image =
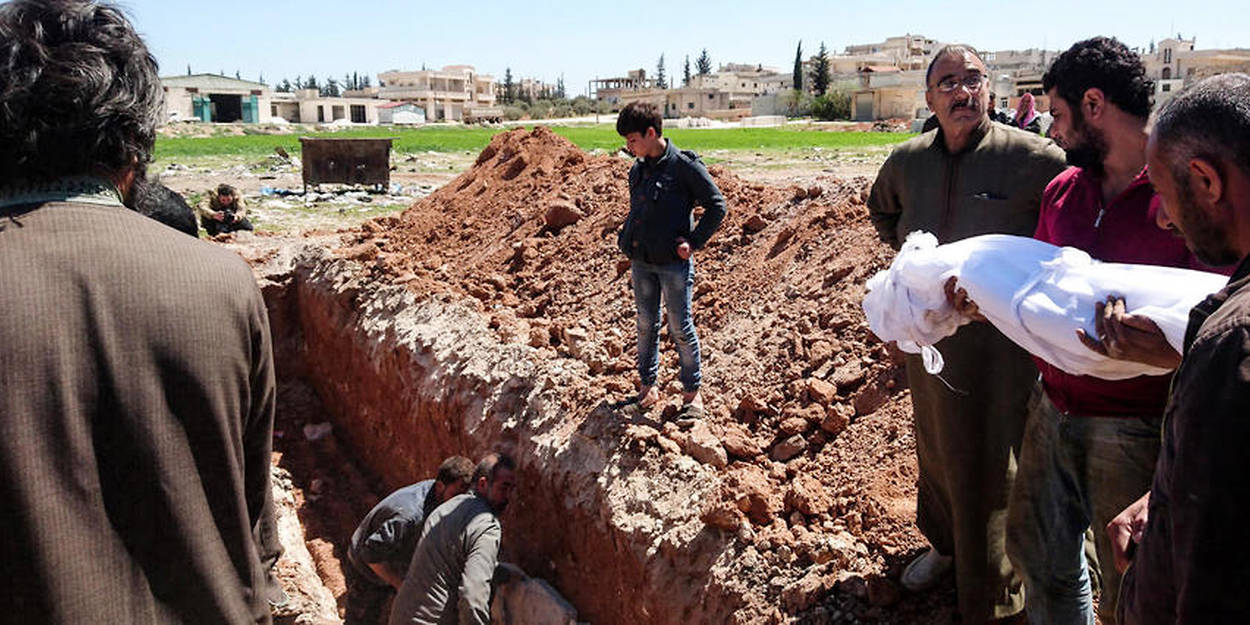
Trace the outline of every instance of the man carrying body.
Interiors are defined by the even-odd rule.
[[[1229,74],[1205,79],[1178,94],[1158,111],[1146,150],[1150,173],[1162,202],[1158,215],[1159,225],[1180,231],[1196,257],[1213,267],[1238,263],[1226,287],[1192,309],[1184,342],[1183,359],[1175,374],[1164,420],[1163,441],[1149,494],[1121,513],[1108,527],[1118,566],[1126,566],[1134,543],[1137,550],[1124,577],[1119,605],[1120,621],[1126,625],[1250,622],[1250,596],[1245,591],[1250,575],[1250,542],[1244,529],[1250,502],[1250,455],[1246,449],[1250,436],[1250,106],[1250,75]],[[1123,329],[1114,322],[1107,327],[1112,334]]]
[[[1113,517],[1148,490],[1160,443],[1159,430],[1171,376],[1142,376],[1117,382],[1069,374],[1037,358],[1042,392],[1030,411],[1009,508],[1007,550],[1016,571],[1024,578],[1029,620],[1037,625],[1093,624],[1091,565],[1101,568],[1099,618],[1104,625],[1113,625],[1120,578],[1112,563],[1110,544],[1102,529]],[[1116,40],[1100,37],[1079,42],[1056,58],[1043,78],[1054,120],[1049,133],[1066,151],[1071,167],[1051,181],[1044,194],[1036,238],[1051,244],[1080,248],[1098,261],[1182,267],[1199,266],[1182,242],[1155,226],[1151,205],[1156,196],[1146,172],[1146,127],[1153,90],[1140,57]],[[1172,369],[1180,358],[1159,333],[1154,349],[1129,358]],[[1085,562],[1085,536],[1093,523],[1098,563]]]
[[[348,553],[350,562],[364,578],[376,585],[386,585],[398,589],[402,583],[420,537],[424,521],[435,508],[449,499],[468,491],[474,466],[468,459],[461,456],[453,456],[445,460],[439,467],[436,479],[427,480],[399,489],[382,500],[366,515],[353,534]]]
[[[186,236],[123,206],[151,158],[163,97],[155,60],[117,7],[78,0],[16,0],[0,5],[0,146],[0,334],[0,553],[0,577],[7,583],[4,621],[18,623],[270,623],[268,598],[282,595],[267,574],[281,551],[274,526],[269,475],[275,396],[273,361],[266,307],[248,266],[237,255]]]
[[[253,226],[247,218],[247,206],[234,187],[223,183],[214,191],[210,191],[197,205],[197,211],[202,226],[210,237],[239,230],[254,230]]]
[[[685,410],[693,416],[703,411],[699,390],[701,383],[700,349],[691,314],[691,299],[694,277],[693,251],[703,248],[724,219],[726,212],[725,200],[701,161],[693,152],[680,150],[668,139],[662,136],[662,119],[657,107],[648,103],[631,103],[621,111],[616,126],[618,134],[625,138],[627,150],[637,158],[629,174],[630,210],[618,236],[618,247],[631,260],[631,282],[637,310],[637,360],[640,379],[639,404],[645,409],[660,400],[657,387],[661,292],[668,312],[669,333],[677,345]],[[703,206],[704,212],[696,227],[693,222],[693,209],[696,204]]]
[[[507,506],[516,481],[514,461],[507,456],[493,453],[487,455],[477,466],[473,478],[473,492],[456,496],[439,506],[429,516],[406,576],[398,592],[390,618],[390,625],[449,625],[462,624],[487,625],[490,621],[491,582],[497,563],[501,532],[498,516]]]
[[[969,624],[1016,615],[1023,608],[1023,596],[1004,552],[1006,504],[1014,473],[1013,454],[1021,441],[1027,402],[1037,374],[1028,354],[985,323],[969,324],[937,345],[947,362],[941,378],[926,374],[918,356],[907,357],[907,372],[914,408],[919,476],[917,523],[933,548],[906,568],[901,582],[913,591],[929,587],[954,561],[961,616]],[[1064,167],[1063,151],[1044,138],[988,121],[987,69],[972,49],[965,46],[946,46],[935,55],[926,76],[928,106],[939,117],[939,128],[899,145],[882,166],[869,198],[870,217],[882,240],[896,248],[914,230],[926,230],[945,243],[981,234],[1000,233],[1028,236],[1034,232],[1043,189]]]

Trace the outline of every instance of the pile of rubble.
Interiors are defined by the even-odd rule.
[[[705,421],[676,420],[676,356],[664,338],[661,375],[669,401],[649,416],[614,410],[603,424],[604,409],[634,393],[634,311],[624,264],[614,239],[628,206],[626,175],[631,162],[619,156],[590,156],[545,128],[499,133],[468,171],[396,217],[378,218],[347,234],[335,255],[357,268],[356,283],[401,285],[418,297],[450,298],[482,314],[498,345],[524,345],[537,363],[579,362],[562,396],[570,429],[618,429],[634,457],[657,471],[663,457],[688,457],[706,470],[711,498],[685,502],[708,529],[726,534],[697,588],[720,600],[739,623],[796,618],[815,622],[908,618],[909,622],[938,622],[949,613],[949,595],[903,596],[893,582],[899,563],[924,545],[913,526],[915,470],[908,401],[897,360],[870,334],[859,308],[864,280],[887,264],[892,253],[877,242],[865,214],[868,179],[824,180],[812,187],[779,188],[746,182],[717,166],[709,168],[728,201],[729,217],[705,250],[698,253],[694,310],[704,354]],[[577,588],[595,583],[541,570],[593,620],[616,622],[609,612],[583,606],[612,599],[593,599]],[[671,596],[661,600],[679,616],[707,597]],[[521,561],[554,562],[559,554],[519,553]]]

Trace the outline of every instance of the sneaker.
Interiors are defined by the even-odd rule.
[[[904,587],[913,592],[921,592],[933,586],[950,568],[953,562],[953,557],[944,556],[931,548],[908,564],[901,575],[900,582]]]

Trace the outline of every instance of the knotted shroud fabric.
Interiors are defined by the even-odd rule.
[[[996,234],[977,236],[940,246],[931,233],[917,231],[910,233],[890,267],[869,279],[863,305],[871,330],[884,341],[896,341],[902,351],[922,354],[926,372],[940,374],[944,363],[934,345],[970,321],[946,301],[943,285],[952,275],[992,325],[1025,350],[1068,373],[1112,380],[1168,373],[1165,369],[1105,357],[1083,346],[1075,332],[1079,327],[1095,337],[1095,304],[1112,295],[1124,297],[1128,313],[1150,318],[1160,327],[1170,344],[1180,352],[1190,308],[1226,284],[1226,276],[1194,270],[1157,266],[1099,262],[1077,248],[1056,246],[1027,237]]]

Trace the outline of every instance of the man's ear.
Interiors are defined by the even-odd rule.
[[[1102,114],[1105,112],[1107,103],[1105,94],[1100,88],[1091,88],[1086,90],[1082,97],[1081,105],[1084,116],[1088,119],[1101,119]]]
[[[1189,187],[1194,195],[1194,200],[1205,209],[1216,206],[1225,200],[1225,184],[1220,168],[1205,158],[1195,157],[1189,161],[1187,172],[1189,179]]]

